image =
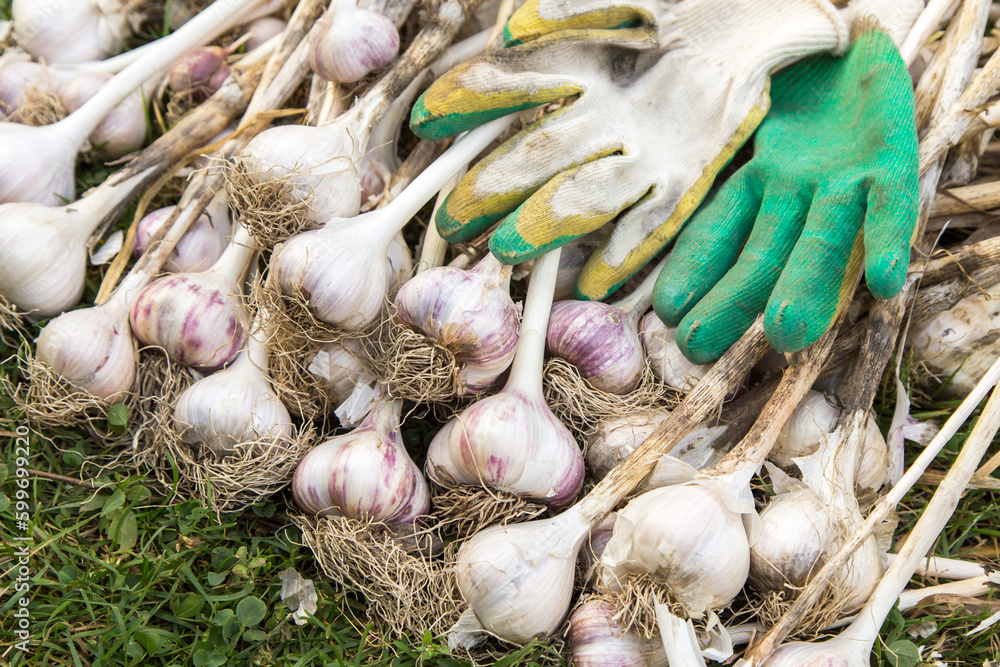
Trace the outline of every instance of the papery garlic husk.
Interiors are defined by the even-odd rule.
[[[332,217],[350,218],[357,215],[361,204],[360,183],[356,165],[360,159],[365,145],[357,146],[347,132],[297,125],[285,125],[265,130],[251,140],[238,158],[241,167],[252,184],[260,184],[280,180],[286,188],[289,204],[306,203],[309,207],[307,218],[321,223]]]
[[[429,511],[429,488],[420,470],[406,453],[400,430],[401,401],[382,398],[358,427],[349,433],[332,438],[310,451],[298,465],[292,483],[292,488],[296,502],[303,511],[323,516],[334,515],[392,523],[411,523]]]
[[[601,479],[632,453],[671,413],[666,410],[651,410],[621,416],[602,421],[596,430],[587,437],[586,460],[588,468],[597,479]],[[725,427],[697,428],[674,447],[669,456],[680,460],[696,469],[708,467],[720,457],[711,444],[724,431]]]
[[[571,509],[553,518],[518,524],[497,525],[484,529],[465,542],[458,554],[455,570],[459,589],[482,628],[509,641],[524,645],[533,638],[547,636],[556,630],[565,618],[573,592],[573,582],[578,551],[589,533],[590,523]]]
[[[247,314],[240,295],[242,279],[250,262],[257,253],[245,228],[240,227],[226,251],[211,268],[203,272],[174,274],[161,277],[144,288],[132,306],[130,320],[133,332],[142,343],[161,347],[167,355],[179,363],[205,369],[218,368],[232,361],[244,346],[247,328]]]
[[[1000,312],[990,294],[996,294],[1000,285],[994,285],[979,293],[965,298],[952,308],[914,325],[908,340],[915,367],[922,367],[926,371],[915,375],[925,388],[935,391],[945,382],[941,396],[961,398],[967,395],[1000,355]]]
[[[267,374],[269,357],[263,333],[258,329],[248,340],[247,346],[230,366],[194,383],[178,397],[174,410],[174,427],[185,443],[202,447],[218,455],[234,453],[240,444],[251,443],[259,450],[265,447],[286,445],[294,434],[289,413],[274,391]]]
[[[14,25],[14,32],[18,45],[36,57],[51,63],[76,63],[104,59],[122,51],[131,32],[128,22],[127,4],[118,0],[14,0],[11,7]]]
[[[421,273],[402,285],[395,299],[396,320],[420,332],[454,354],[457,363],[462,365],[460,376],[465,390],[463,395],[474,395],[489,387],[510,365],[516,352],[520,329],[520,309],[509,296],[510,267],[501,264],[488,253],[477,265],[468,271],[451,267],[435,267]]]
[[[613,535],[602,556],[601,580],[611,591],[620,590],[629,574],[647,573],[665,585],[674,597],[672,601],[681,604],[690,615],[727,606],[743,588],[749,571],[750,553],[747,534],[740,514],[731,510],[721,492],[709,482],[696,481],[655,489],[638,496],[619,512]]]
[[[632,390],[640,379],[644,366],[644,357],[635,321],[614,306],[600,302],[571,300],[553,303],[547,335],[547,344],[551,353],[568,361],[579,368],[583,377],[596,389],[616,394],[625,394]]]
[[[684,356],[676,342],[676,328],[666,326],[652,310],[642,318],[639,329],[641,341],[652,370],[665,384],[683,392],[689,392],[707,374],[714,364],[696,364],[690,361]]]
[[[376,244],[359,229],[334,229],[325,228],[301,233],[276,246],[271,258],[270,268],[275,284],[284,295],[291,298],[307,297],[309,310],[319,319],[347,331],[359,331],[377,320],[384,305],[390,280],[387,258],[390,237]]]
[[[795,465],[794,459],[811,455],[821,447],[827,446],[830,435],[834,432],[841,412],[840,408],[833,404],[832,398],[818,392],[810,390],[782,429],[768,458],[784,468],[789,468]],[[887,445],[873,417],[869,416],[867,429],[856,474],[856,485],[859,493],[875,491],[884,483],[888,468],[888,456]]]
[[[114,297],[103,305],[67,312],[50,321],[42,330],[38,339],[36,354],[39,361],[44,362],[71,384],[109,403],[120,401],[130,390],[135,376],[136,348],[128,323],[128,307],[122,299]]]
[[[431,479],[443,487],[450,488],[456,485],[484,486],[505,491],[557,508],[565,507],[576,499],[584,479],[584,461],[578,445],[570,432],[551,412],[541,396],[534,397],[509,387],[499,393],[476,402],[450,421],[435,435],[428,449],[426,468]]]
[[[347,338],[327,345],[314,356],[307,367],[310,373],[320,379],[330,402],[336,405],[343,403],[352,393],[358,385],[367,369],[363,363],[364,353],[357,339]]]
[[[319,21],[316,29],[311,33],[309,59],[313,71],[324,79],[337,83],[348,83],[358,81],[374,70],[384,67],[394,60],[399,51],[400,39],[396,27],[387,17],[374,11],[358,8],[355,0],[335,0],[330,8]]]
[[[578,607],[571,613],[568,637],[572,652],[572,664],[578,667],[649,667],[653,665],[666,667],[667,661],[660,640],[645,640],[635,633],[627,632],[613,619],[617,612],[613,604],[594,597]]]
[[[148,131],[146,107],[142,90],[137,90],[112,109],[89,138],[96,154],[106,159],[114,159],[140,149],[146,141]],[[73,113],[97,93],[99,89],[112,78],[109,74],[97,72],[83,72],[69,79],[59,87],[58,94],[68,112]]]
[[[162,267],[164,272],[171,273],[200,272],[209,269],[221,256],[227,246],[232,233],[232,226],[225,203],[215,205],[219,200],[215,199],[189,228],[180,239]],[[168,206],[149,213],[141,219],[137,226],[134,251],[134,256],[138,259],[145,251],[150,241],[177,207]]]

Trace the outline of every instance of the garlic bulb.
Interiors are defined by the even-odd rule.
[[[273,37],[277,36],[285,30],[286,26],[286,22],[276,17],[268,16],[255,20],[249,24],[249,28],[246,33],[247,37],[246,46],[247,50],[251,51],[264,44]]]
[[[574,298],[576,281],[588,259],[592,248],[582,243],[570,243],[563,246],[554,297],[555,301],[569,300]]]
[[[624,632],[620,625],[613,620],[617,610],[609,602],[594,598],[576,608],[571,615],[568,639],[572,649],[572,664],[578,667],[649,667],[653,665],[666,667],[666,659],[661,642],[654,640],[644,640],[634,633]]]
[[[211,268],[203,272],[168,275],[160,278],[143,289],[132,308],[130,318],[132,329],[138,339],[145,344],[159,346],[173,359],[180,363],[206,369],[218,368],[232,361],[243,347],[246,336],[246,312],[240,298],[241,284],[248,267],[256,253],[252,238],[244,228],[240,227],[226,251]]]
[[[649,308],[658,269],[654,269],[628,297],[612,305],[591,301],[561,301],[553,305],[547,335],[547,344],[551,353],[577,366],[581,373],[596,389],[615,394],[626,394],[636,386],[644,369],[644,356],[638,332],[639,317]]]
[[[26,93],[30,90],[42,91],[54,93],[58,82],[52,70],[45,66],[26,59],[27,55],[8,53],[0,58],[0,112],[9,117],[14,115],[24,102]]]
[[[208,270],[222,255],[232,234],[232,225],[229,215],[228,206],[224,198],[217,197],[179,240],[163,267],[164,271],[170,273],[198,272]],[[149,213],[141,219],[137,226],[134,253],[136,258],[140,257],[147,249],[150,239],[155,235],[177,207],[169,206]]]
[[[723,493],[711,483],[694,481],[648,491],[629,502],[618,514],[613,535],[602,556],[601,581],[611,590],[619,589],[624,578],[631,573],[648,572],[662,581],[690,615],[727,606],[744,587],[750,567],[750,546],[740,513],[731,510]]]
[[[526,303],[524,320],[510,377],[503,390],[473,404],[451,420],[435,435],[428,449],[426,467],[429,476],[441,486],[470,485],[499,489],[555,507],[564,507],[574,501],[583,483],[584,471],[583,457],[573,436],[549,409],[543,397],[541,372],[544,350],[544,334],[558,262],[558,251],[553,251],[536,262]]]
[[[100,60],[120,52],[131,33],[128,23],[127,3],[117,0],[47,0],[43,3],[36,0],[13,0],[12,11],[15,37],[19,46],[38,58],[50,62],[78,63],[83,61]]]
[[[556,630],[565,618],[572,595],[577,553],[589,534],[590,524],[578,513],[571,510],[549,519],[488,527],[464,543],[458,554],[455,570],[458,585],[475,618],[482,628],[509,641],[524,644],[536,637],[546,636]]]
[[[338,83],[347,83],[359,81],[369,73],[389,64],[398,54],[400,43],[398,31],[392,21],[383,15],[367,9],[359,9],[355,0],[335,0],[318,23],[315,31],[311,33],[309,59],[313,71],[326,80]]]
[[[361,360],[364,354],[357,339],[346,338],[326,346],[315,355],[308,367],[309,372],[322,380],[328,397],[332,404],[342,404],[356,388],[366,370]]]
[[[908,343],[913,353],[915,363],[925,366],[929,373],[918,374],[923,384],[931,389],[937,389],[941,383],[947,381],[942,395],[949,397],[965,397],[1000,355],[1000,338],[996,335],[1000,327],[1000,309],[996,309],[996,303],[988,294],[995,293],[1000,286],[994,285],[986,290],[987,294],[979,293],[962,299],[956,306],[924,321],[914,324]]]
[[[453,353],[457,362],[462,365],[461,375],[466,395],[473,395],[489,387],[509,366],[516,351],[520,327],[520,309],[509,296],[510,268],[497,261],[492,254],[487,254],[476,266],[467,271],[450,267],[436,267],[420,273],[402,286],[395,299],[396,317],[402,323],[421,332]]]
[[[387,268],[389,279],[389,291],[391,292],[397,289],[410,278],[413,273],[413,257],[400,231],[390,241],[387,254]]]
[[[193,92],[195,101],[202,101],[218,90],[232,69],[225,64],[227,59],[244,42],[238,41],[225,48],[216,46],[197,47],[182,54],[170,67],[168,74],[168,81],[172,90],[178,93],[189,91]]]
[[[844,646],[836,645],[834,640],[819,643],[795,642],[782,645],[762,664],[767,667],[867,667],[871,664],[868,655],[858,657],[857,652]]]
[[[89,136],[89,140],[97,154],[106,159],[115,159],[141,148],[146,139],[148,131],[144,92],[140,90],[133,93],[112,109],[98,126]],[[60,86],[58,93],[67,110],[71,113],[82,107],[84,103],[90,99],[111,79],[110,75],[97,72],[85,72],[71,78]]]
[[[676,342],[676,328],[666,326],[652,310],[643,317],[640,326],[640,336],[646,355],[655,374],[668,385],[680,391],[689,392],[708,372],[714,364],[695,364],[684,356]]]
[[[361,330],[376,320],[386,300],[390,281],[387,259],[390,244],[401,229],[463,164],[473,157],[505,128],[510,118],[504,117],[468,133],[425,170],[386,207],[367,212],[352,219],[333,218],[321,229],[303,232],[276,246],[271,258],[270,269],[275,285],[282,294],[293,298],[306,297],[311,311],[318,319],[348,331]]]
[[[135,343],[129,328],[128,316],[129,308],[124,296],[128,288],[123,286],[104,305],[67,312],[52,320],[42,330],[38,339],[36,354],[38,359],[46,364],[71,384],[109,403],[120,401],[131,388],[135,374],[136,354]]]
[[[194,383],[178,397],[174,410],[174,426],[185,443],[201,446],[218,455],[233,453],[241,443],[263,443],[269,446],[282,446],[292,438],[293,430],[288,411],[274,392],[267,374],[270,356],[259,318],[254,331],[250,336],[244,349],[229,366]]]
[[[334,437],[310,451],[298,465],[291,485],[296,502],[303,511],[320,515],[341,515],[356,519],[368,519],[389,523],[411,523],[429,511],[429,489],[419,469],[409,457],[403,445],[400,429],[401,401],[383,398],[376,401],[374,408],[359,426],[347,434]]]

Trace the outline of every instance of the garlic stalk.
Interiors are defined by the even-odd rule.
[[[14,35],[19,46],[38,58],[51,62],[76,62],[103,59],[118,53],[124,48],[126,39],[132,34],[129,26],[128,3],[121,0],[47,0],[43,3],[36,0],[13,0],[12,9]]]
[[[169,273],[199,272],[209,269],[221,256],[226,248],[233,231],[227,202],[224,193],[220,193],[179,240],[163,266],[163,271]],[[177,206],[169,206],[149,213],[140,220],[137,227],[134,250],[134,257],[139,258],[147,249],[150,241],[159,231],[175,210]]]
[[[882,625],[917,567],[947,523],[976,468],[1000,427],[1000,391],[995,387],[979,420],[966,440],[958,457],[942,483],[938,487],[900,552],[855,620],[838,636],[830,640],[815,643],[795,642],[776,647],[766,640],[754,646],[740,664],[774,667],[802,667],[842,664],[848,667],[867,666],[872,648]],[[983,379],[997,382],[994,370],[1000,368],[999,361]]]
[[[211,268],[203,272],[168,275],[154,281],[142,290],[131,309],[130,318],[133,333],[143,344],[161,347],[168,356],[179,363],[206,369],[218,368],[232,361],[243,347],[246,338],[247,316],[240,297],[242,281],[252,260],[256,257],[256,246],[248,232],[241,225],[226,250]]]
[[[212,39],[225,29],[227,18],[262,4],[266,0],[250,0],[249,6],[235,5],[227,0],[218,0],[174,33],[159,40],[138,59],[125,68],[78,110],[57,123],[39,127],[7,123],[0,124],[0,142],[5,148],[0,154],[0,203],[15,202],[31,202],[55,205],[75,198],[74,172],[77,155],[86,143],[88,138],[112,109],[184,51]]]
[[[321,127],[287,125],[263,131],[249,143],[239,159],[241,167],[254,185],[277,180],[287,185],[287,204],[306,203],[309,207],[308,217],[315,222],[324,222],[333,218],[349,218],[357,215],[361,205],[361,188],[357,167],[367,150],[372,130],[392,103],[424,68],[428,66],[447,45],[465,19],[465,7],[448,1],[439,5],[436,16],[428,22],[406,50],[358,103],[331,123]]]
[[[372,410],[360,425],[349,433],[335,437],[312,449],[301,461],[295,471],[292,487],[296,502],[305,512],[320,515],[346,516],[355,519],[394,523],[410,523],[427,514],[429,507],[429,489],[420,470],[409,457],[403,444],[400,429],[401,401],[383,397],[377,400]]]
[[[440,188],[447,179],[499,135],[509,122],[511,117],[504,117],[468,133],[425,170],[388,206],[362,214],[352,219],[333,218],[322,228],[298,234],[275,248],[270,265],[274,283],[283,294],[292,297],[301,295],[307,298],[309,308],[320,320],[349,331],[360,330],[375,321],[384,304],[389,283],[386,259],[390,243],[402,228]]]
[[[662,322],[654,311],[649,311],[642,319],[640,326],[640,336],[646,356],[654,373],[667,385],[684,392],[690,391],[709,371],[712,364],[696,364],[687,359],[680,350],[676,340],[676,327],[669,327]]]
[[[520,309],[509,296],[510,267],[500,263],[490,253],[469,271],[448,267],[436,267],[420,273],[402,286],[395,299],[396,320],[418,331],[455,354],[455,361],[461,365],[460,375],[465,395],[473,395],[486,389],[509,367],[517,347],[520,325],[519,321]]]
[[[246,346],[229,366],[194,383],[179,396],[173,412],[174,427],[185,443],[202,447],[218,456],[233,453],[240,444],[253,443],[256,448],[286,445],[293,435],[293,429],[289,413],[273,390],[268,375],[270,355],[267,345],[267,333],[261,327],[262,317],[258,316]]]
[[[596,301],[561,301],[553,305],[547,336],[547,344],[551,353],[575,365],[595,389],[616,394],[625,394],[636,387],[644,368],[645,360],[638,330],[639,319],[651,304],[653,289],[663,261],[625,298],[611,305]]]
[[[310,64],[314,72],[326,80],[336,83],[349,83],[359,81],[371,72],[387,65],[396,57],[400,44],[399,34],[392,21],[380,13],[366,9],[358,8],[356,0],[334,0],[311,34]]]
[[[584,466],[582,454],[573,436],[548,408],[543,396],[541,371],[543,365],[545,332],[558,265],[559,251],[555,250],[536,261],[527,297],[519,342],[508,382],[499,393],[476,402],[450,421],[436,434],[428,448],[426,468],[429,476],[438,484],[447,488],[459,485],[481,486],[501,490],[558,508],[574,502],[583,482]]]

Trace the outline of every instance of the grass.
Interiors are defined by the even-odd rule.
[[[240,514],[214,516],[197,501],[172,499],[169,492],[129,470],[98,470],[84,464],[108,454],[109,446],[77,427],[28,435],[28,453],[19,450],[15,431],[21,427],[8,396],[0,396],[0,441],[5,443],[0,475],[0,575],[4,594],[0,600],[0,660],[3,664],[116,666],[121,665],[401,665],[454,666],[468,664],[450,657],[440,637],[407,637],[386,646],[375,641],[363,600],[328,583],[284,516],[296,510],[287,491]],[[926,664],[933,649],[947,665],[981,666],[997,658],[1000,647],[996,628],[969,637],[965,634],[987,615],[938,617],[919,611],[889,617],[872,658],[872,665],[907,667],[920,664],[917,645],[923,645]],[[1000,508],[990,492],[972,491],[966,495],[934,550],[938,555],[1000,559]],[[280,597],[279,571],[292,567],[315,582],[319,596],[317,613],[302,627],[293,623]],[[898,536],[908,534],[933,489],[917,488],[900,507]],[[550,664],[553,652],[540,643],[508,657],[506,665]],[[957,403],[930,399],[914,405],[914,417],[944,420]],[[408,445],[423,450],[434,429],[431,422],[410,420],[404,434]],[[28,653],[17,648],[17,613],[22,595],[28,597]],[[894,404],[893,387],[888,382],[875,407],[883,430],[888,427]],[[104,180],[108,170],[98,165],[85,165],[80,172],[80,190]],[[0,372],[16,381],[17,371],[12,349],[0,343]],[[970,422],[941,455],[941,467],[948,465],[971,428]],[[938,624],[934,634],[917,641],[906,631],[929,620]],[[27,474],[19,478],[21,468],[82,481],[72,483]],[[85,296],[92,300],[101,276],[94,270]],[[11,0],[0,0],[0,19],[9,18]],[[24,564],[26,591],[15,589]],[[27,544],[31,555],[21,562],[20,544]],[[125,225],[131,213],[127,210],[118,226]]]

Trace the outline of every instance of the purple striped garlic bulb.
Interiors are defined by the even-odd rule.
[[[628,297],[613,304],[591,301],[561,301],[554,304],[548,326],[547,343],[551,354],[564,359],[578,368],[582,376],[596,389],[614,394],[628,394],[638,384],[645,366],[645,357],[639,335],[639,318],[650,306],[656,278],[659,272],[658,268],[653,270]]]
[[[317,23],[317,28],[311,36],[309,59],[313,71],[324,79],[337,83],[349,83],[359,81],[369,73],[387,65],[395,59],[400,46],[400,39],[397,29],[390,19],[374,11],[358,8],[356,0],[334,0],[329,9]]]
[[[219,368],[233,360],[243,348],[247,332],[247,314],[240,297],[242,281],[250,263],[257,256],[252,236],[241,226],[229,246],[215,264],[207,271],[163,276],[145,287],[132,307],[130,317],[133,332],[143,344],[161,347],[168,356],[179,363],[205,369]]]
[[[332,438],[313,449],[300,462],[293,477],[292,488],[296,502],[303,511],[320,516],[344,516],[355,519],[367,519],[389,523],[412,523],[429,511],[429,488],[418,466],[411,460],[404,447],[400,427],[401,401],[383,397],[377,400],[372,410],[360,425],[349,433]]]
[[[225,250],[232,235],[232,227],[227,202],[216,197],[180,239],[162,267],[165,273],[199,272],[208,270],[221,256]],[[140,220],[137,227],[134,252],[136,258],[140,257],[147,249],[152,238],[160,229],[177,207],[168,206],[149,213]]]
[[[477,265],[468,271],[452,267],[436,267],[420,273],[402,286],[395,299],[396,317],[403,324],[422,333],[454,354],[456,360],[462,367],[460,373],[465,390],[462,395],[473,395],[487,389],[509,367],[516,351],[520,328],[520,309],[509,295],[510,267],[502,264],[489,253]]]
[[[428,449],[426,468],[429,476],[438,484],[447,488],[460,485],[481,486],[504,491],[557,508],[565,507],[575,500],[583,482],[584,466],[582,454],[573,436],[548,408],[543,395],[541,375],[544,351],[544,336],[558,265],[558,251],[553,251],[536,262],[526,303],[524,319],[513,365],[507,384],[499,393],[476,402],[452,419],[435,435]]]
[[[614,620],[617,610],[610,602],[597,598],[592,598],[575,609],[571,615],[568,637],[572,652],[572,664],[579,667],[665,667],[667,663],[662,641],[657,639],[645,640],[633,632],[625,632],[619,623]]]

